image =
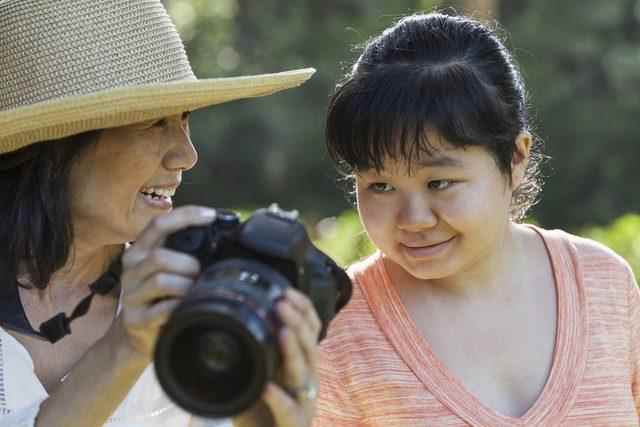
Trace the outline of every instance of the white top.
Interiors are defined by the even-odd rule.
[[[27,350],[13,337],[0,327],[0,427],[34,427],[40,404],[49,396],[35,373],[33,362]],[[230,420],[205,420],[194,417],[172,403],[162,390],[156,379],[153,367],[151,364],[143,373],[126,398],[103,426],[110,427],[232,427]]]

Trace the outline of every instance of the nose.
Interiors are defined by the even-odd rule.
[[[191,140],[187,122],[175,121],[172,124],[172,134],[173,143],[171,149],[166,153],[164,161],[165,167],[169,170],[189,170],[194,167],[198,159],[198,154]]]
[[[431,203],[428,198],[423,192],[419,194],[413,194],[406,196],[402,202],[399,210],[397,224],[398,228],[404,231],[417,232],[434,227],[438,223],[438,218]]]

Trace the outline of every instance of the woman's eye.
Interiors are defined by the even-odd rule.
[[[443,190],[448,188],[452,185],[453,181],[449,180],[433,180],[428,183],[428,185],[429,189],[436,190]]]
[[[393,190],[393,188],[390,184],[384,183],[373,183],[369,185],[369,188],[373,191],[377,193],[385,193],[389,192]]]

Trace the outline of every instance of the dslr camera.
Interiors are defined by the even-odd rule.
[[[174,311],[161,330],[155,346],[154,363],[158,381],[166,393],[177,405],[198,416],[213,418],[233,416],[252,406],[259,398],[268,382],[275,378],[281,366],[281,357],[278,340],[281,325],[274,307],[288,287],[293,287],[307,295],[313,304],[322,323],[318,341],[325,336],[329,322],[351,297],[352,284],[344,270],[311,243],[303,224],[297,220],[297,212],[286,212],[274,205],[258,210],[243,223],[233,211],[217,210],[217,217],[211,225],[187,227],[167,237],[165,247],[192,255],[199,260],[202,270],[194,285]]]

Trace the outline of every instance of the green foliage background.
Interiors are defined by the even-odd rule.
[[[614,221],[612,224],[604,227],[591,227],[581,230],[580,234],[584,236],[601,242],[625,258],[630,264],[635,274],[637,282],[640,278],[640,215],[634,214],[627,214]]]
[[[188,174],[176,202],[251,209],[277,201],[285,208],[297,208],[320,243],[344,263],[356,259],[368,246],[324,149],[323,120],[329,94],[359,53],[356,47],[405,14],[451,6],[459,8],[462,1],[416,0],[311,0],[296,2],[281,0],[165,0],[182,36],[198,77],[217,77],[268,72],[312,66],[318,70],[315,76],[301,88],[263,98],[229,103],[193,113],[192,133],[200,155],[199,166]],[[636,192],[640,169],[636,165],[640,152],[640,38],[640,0],[500,0],[496,12],[501,32],[522,70],[528,89],[531,115],[535,133],[543,140],[552,159],[546,171],[547,181],[542,200],[532,213],[538,224],[548,228],[558,228],[600,239],[627,258],[639,274],[638,247],[640,198]]]

